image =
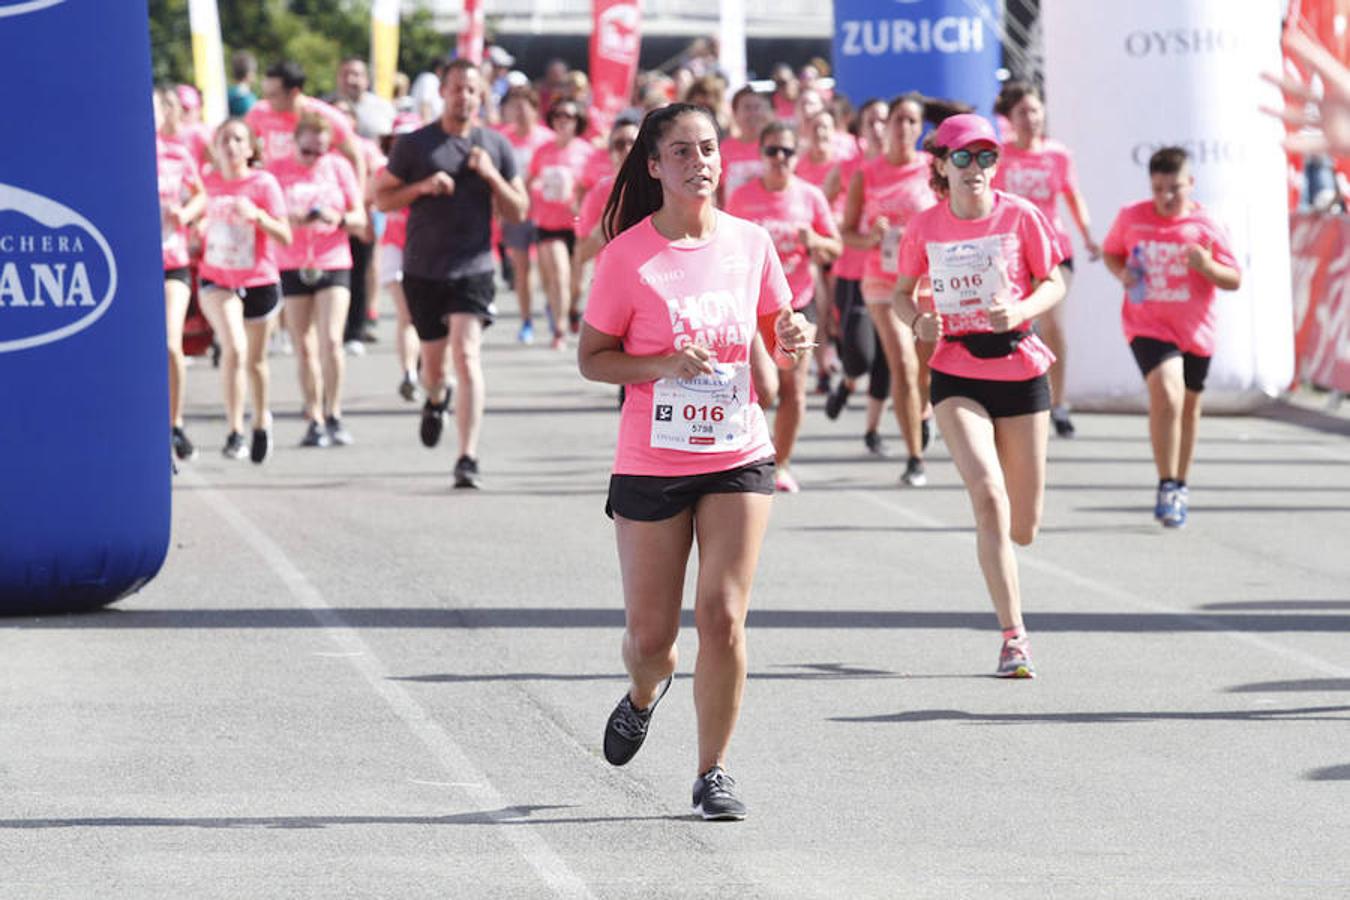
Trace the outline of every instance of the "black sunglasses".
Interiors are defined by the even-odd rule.
[[[999,158],[999,153],[991,149],[986,149],[975,152],[965,149],[959,149],[951,152],[948,158],[956,168],[963,169],[968,168],[972,161],[976,162],[981,169],[988,169],[995,165]]]
[[[629,139],[618,139],[611,142],[610,146],[611,150],[618,152],[625,152],[631,149],[634,145],[636,141]]]
[[[793,148],[782,146],[766,146],[761,148],[763,156],[770,157],[780,155],[785,159],[789,159],[795,155],[797,151]]]
[[[314,158],[324,156],[323,152],[317,149],[301,147],[302,148],[298,148],[298,155],[305,158]]]

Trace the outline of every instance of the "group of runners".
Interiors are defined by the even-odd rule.
[[[197,176],[189,153],[161,139],[161,189],[171,353],[185,303],[187,228],[200,222],[202,305],[221,342],[228,432],[224,453],[262,462],[272,447],[265,338],[283,302],[300,363],[310,445],[350,442],[341,417],[341,330],[346,290],[345,231],[364,225],[368,206],[387,214],[400,249],[384,270],[398,273],[399,328],[416,333],[415,355],[399,355],[404,383],[424,395],[419,438],[435,447],[452,407],[459,436],[456,486],[479,485],[477,446],[483,413],[482,331],[496,316],[494,242],[504,247],[521,305],[520,342],[533,341],[531,265],[538,264],[553,347],[566,348],[575,332],[581,376],[623,388],[616,454],[604,511],[614,520],[626,614],[622,656],[632,682],[604,726],[604,755],[615,766],[634,758],[674,677],[686,564],[697,545],[695,619],[699,640],[693,679],[699,738],[693,807],[707,819],[740,819],[747,811],[725,763],[746,676],[745,619],[773,495],[800,489],[790,463],[815,362],[829,417],[837,417],[862,378],[868,379],[867,450],[885,452],[878,433],[886,401],[892,402],[907,455],[900,482],[915,489],[926,484],[925,451],[939,431],[973,505],[979,563],[1002,634],[996,675],[1017,680],[1036,676],[1022,610],[1014,546],[1032,543],[1042,515],[1048,434],[1074,435],[1063,393],[1064,332],[1057,315],[1073,273],[1072,245],[1056,209],[1063,197],[1091,259],[1101,256],[1122,285],[1124,331],[1149,390],[1149,429],[1159,476],[1154,514],[1167,527],[1186,523],[1188,474],[1214,333],[1214,290],[1236,290],[1241,277],[1224,231],[1191,197],[1194,179],[1184,150],[1164,147],[1148,162],[1151,198],[1121,210],[1099,246],[1066,149],[1045,137],[1041,98],[1029,84],[1009,83],[998,100],[1005,126],[912,93],[861,105],[852,132],[842,131],[830,106],[798,100],[794,124],[778,120],[770,98],[745,87],[731,99],[735,135],[727,136],[709,107],[680,101],[614,122],[599,142],[589,138],[585,107],[561,98],[539,119],[538,101],[527,87],[506,94],[500,131],[478,122],[485,85],[475,65],[455,61],[443,72],[441,116],[398,137],[386,159],[361,152],[340,115],[307,96],[280,71],[268,79],[266,108],[215,130],[211,170]],[[171,414],[175,450],[183,456],[181,371]],[[244,382],[253,397],[252,440],[243,440]],[[579,272],[592,257],[596,264],[584,308]],[[264,168],[251,166],[261,138]]]

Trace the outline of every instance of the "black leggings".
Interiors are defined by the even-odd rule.
[[[852,380],[867,374],[869,378],[868,395],[876,400],[885,401],[890,393],[890,373],[880,341],[863,299],[860,280],[837,278],[834,301],[839,324],[838,347],[845,374]]]

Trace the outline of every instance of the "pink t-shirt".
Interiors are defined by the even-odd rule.
[[[180,145],[156,139],[158,188],[161,216],[162,261],[165,270],[189,266],[188,231],[187,226],[179,226],[167,215],[170,209],[183,206],[200,187],[201,181],[197,165],[189,152]]]
[[[299,111],[283,112],[274,111],[265,99],[255,104],[245,116],[245,121],[258,137],[263,149],[263,163],[270,166],[273,162],[294,157],[295,153],[294,131],[300,116]],[[349,121],[339,110],[313,97],[306,97],[299,103],[304,112],[312,112],[325,118],[332,128],[331,147],[335,149],[344,145],[354,134]]]
[[[810,151],[801,151],[795,169],[795,174],[800,178],[822,189],[830,172],[841,163],[839,159],[832,155],[823,162],[816,162],[811,159]]]
[[[1031,294],[1033,279],[1045,279],[1063,259],[1061,248],[1048,220],[1027,200],[996,190],[990,215],[976,220],[957,219],[946,201],[917,214],[909,221],[900,249],[900,274],[909,277],[931,276],[934,303],[942,318],[943,336],[992,332],[986,308],[994,298],[1016,303]],[[930,362],[932,369],[956,376],[995,381],[1023,381],[1045,373],[1056,358],[1034,333],[1023,339],[1011,355],[992,359],[975,358],[960,342],[939,340]]]
[[[199,171],[205,169],[210,160],[209,153],[212,135],[212,130],[204,124],[197,124],[187,123],[180,126],[176,135],[166,137],[161,135],[160,138],[168,143],[180,146],[190,154]]]
[[[229,289],[246,288],[276,283],[279,279],[274,240],[258,225],[247,221],[236,212],[237,198],[244,197],[274,218],[284,219],[286,215],[285,199],[278,182],[270,172],[250,169],[238,179],[228,180],[217,172],[208,173],[203,180],[208,200],[203,220],[204,248],[200,272],[202,278]]]
[[[587,192],[583,198],[577,219],[576,230],[578,237],[590,236],[599,226],[616,176],[612,173],[603,177]]]
[[[1046,139],[1037,150],[1023,150],[1011,142],[1003,145],[998,166],[992,183],[994,187],[1028,199],[1037,206],[1052,224],[1063,244],[1066,255],[1072,254],[1072,240],[1058,211],[1057,197],[1078,192],[1076,171],[1068,148],[1056,141]]]
[[[837,278],[852,280],[861,280],[868,251],[855,248],[845,245],[841,254],[832,267],[834,273]],[[837,216],[842,223],[843,218],[843,209],[846,204],[849,187],[854,175],[867,160],[861,154],[839,162],[839,175],[841,186],[840,194],[836,200]]]
[[[533,154],[538,148],[555,141],[555,132],[546,126],[536,123],[526,135],[522,136],[512,126],[502,125],[499,130],[511,145],[515,158],[517,171],[521,173],[529,172]]]
[[[348,234],[341,224],[330,225],[319,222],[312,224],[294,224],[295,220],[303,220],[311,210],[321,207],[342,213],[361,208],[363,204],[355,173],[347,159],[335,154],[326,154],[309,167],[294,158],[279,161],[267,166],[282,188],[288,213],[293,219],[293,240],[289,246],[278,247],[277,255],[280,270],[307,269],[334,270],[351,269],[352,263]]]
[[[1146,293],[1142,302],[1132,303],[1127,292],[1122,308],[1122,323],[1127,341],[1142,336],[1173,343],[1184,352],[1210,357],[1215,346],[1214,284],[1186,264],[1186,244],[1196,244],[1209,249],[1216,262],[1238,269],[1227,233],[1198,203],[1188,214],[1169,219],[1159,215],[1150,199],[1122,208],[1102,245],[1103,252],[1129,260],[1137,247],[1145,271]]]
[[[838,238],[838,231],[824,194],[819,188],[797,177],[792,177],[783,191],[769,191],[760,179],[753,179],[734,193],[727,205],[728,213],[764,227],[770,234],[792,293],[792,307],[798,310],[811,304],[814,288],[809,255],[799,236],[800,229],[806,227],[823,236]]]
[[[569,230],[574,228],[579,196],[587,166],[595,148],[582,138],[574,138],[561,148],[554,142],[537,148],[532,157],[529,171],[530,217],[540,228],[554,230]]]
[[[747,182],[762,175],[764,166],[758,143],[728,138],[722,140],[719,147],[722,164],[722,179],[723,197],[728,198]]]
[[[877,219],[884,216],[890,223],[880,245],[868,251],[864,262],[863,279],[893,286],[899,277],[899,248],[908,224],[916,214],[933,207],[938,201],[929,184],[931,157],[921,151],[914,161],[902,166],[893,165],[883,155],[862,164],[863,184],[863,207],[858,230],[865,234]]]
[[[747,367],[759,317],[773,314],[790,303],[791,293],[768,234],[760,227],[718,211],[714,235],[698,243],[675,243],[662,236],[647,218],[615,237],[599,254],[584,321],[601,332],[622,339],[625,353],[637,356],[665,355],[694,343],[713,351],[719,364]],[[614,473],[631,475],[680,476],[730,470],[774,455],[767,423],[755,400],[753,384],[745,375],[747,399],[742,398],[748,439],[742,448],[723,452],[694,452],[652,445],[657,424],[654,420],[655,381],[628,385],[621,415]]]

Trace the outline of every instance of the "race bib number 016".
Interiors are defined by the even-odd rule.
[[[934,300],[937,311],[944,315],[957,315],[987,310],[998,296],[1006,296],[1009,283],[1001,236],[994,235],[965,241],[928,244],[927,248]]]
[[[742,449],[750,442],[750,377],[748,364],[718,364],[714,373],[685,380],[661,379],[654,383],[650,446],[656,448],[701,453],[725,452]]]

